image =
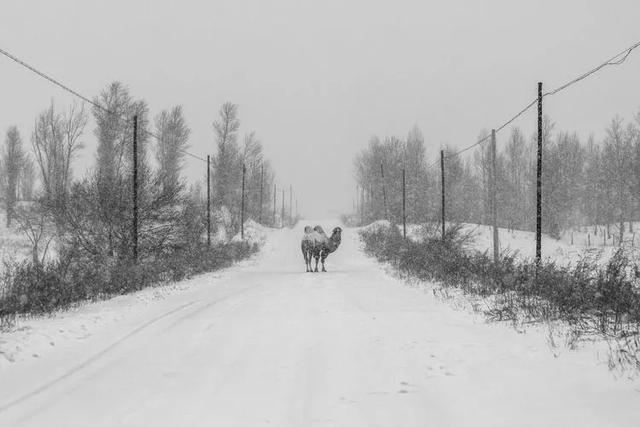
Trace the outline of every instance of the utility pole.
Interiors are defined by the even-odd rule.
[[[441,162],[440,160],[441,166],[441,210],[442,232],[442,240],[445,241],[445,183],[444,160],[444,150],[441,150]]]
[[[207,245],[210,246],[211,244],[211,214],[210,191],[210,155],[207,155]]]
[[[537,169],[536,192],[536,263],[539,267],[541,260],[541,246],[542,224],[542,145],[543,141],[542,118],[542,82],[538,82],[538,132]]]
[[[403,236],[406,240],[406,188],[405,173],[405,169],[403,169],[402,172],[402,209],[403,231]]]
[[[285,213],[285,191],[283,187],[282,189],[282,199],[281,218],[281,228],[284,227]]]
[[[359,188],[358,192],[359,190],[360,204],[359,202],[360,208],[360,214],[361,218],[360,225],[363,226],[364,226],[364,189],[359,187],[357,188]]]
[[[426,192],[425,197],[425,225],[428,225],[429,221],[429,209],[430,205],[429,200],[430,195],[429,192],[429,176],[428,172],[425,171],[425,188]]]
[[[497,263],[499,259],[499,239],[497,223],[497,187],[496,183],[497,179],[496,150],[496,133],[495,129],[492,129],[491,134],[491,160],[492,164],[491,183],[491,213],[493,228],[493,245],[494,263]]]
[[[275,183],[274,182],[273,199],[273,221],[274,229],[276,226],[276,200],[277,188]]]
[[[245,205],[245,183],[246,167],[244,163],[243,162],[242,171],[242,185],[241,206],[241,239],[244,240],[244,227]]]
[[[133,120],[133,222],[132,226],[133,240],[133,254],[134,262],[137,263],[138,255],[138,174],[137,143],[137,115],[134,115]]]
[[[292,185],[290,185],[290,194],[289,213],[289,220],[290,226],[293,225],[293,217],[292,213],[293,200],[292,189]]]
[[[384,170],[382,162],[380,165],[382,184],[383,204],[384,215],[386,219],[390,219],[388,217],[387,200],[386,195],[386,190],[384,178]]]
[[[369,194],[369,199],[370,210],[373,216],[374,215],[375,215],[375,204],[374,189],[373,185],[370,185]],[[375,219],[375,216],[374,217],[373,219]]]
[[[263,207],[263,191],[264,171],[264,164],[262,164],[261,166],[261,170],[260,191],[260,197],[259,218],[259,223],[263,224],[262,223],[263,217],[262,219]]]

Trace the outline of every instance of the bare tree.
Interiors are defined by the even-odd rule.
[[[246,180],[247,184],[246,189],[246,209],[248,217],[259,221],[261,196],[262,194],[262,207],[263,217],[266,212],[266,206],[268,206],[271,194],[271,184],[274,178],[274,173],[269,162],[265,158],[262,144],[256,136],[254,131],[244,136],[243,146],[238,170],[241,170],[241,164],[245,164],[247,173]]]
[[[510,185],[505,189],[507,196],[507,208],[505,213],[508,218],[508,224],[511,229],[526,229],[526,216],[525,212],[526,202],[526,184],[525,176],[527,164],[526,155],[526,142],[519,128],[514,127],[509,138],[506,149],[507,179]]]
[[[3,175],[2,184],[6,208],[6,226],[9,227],[14,215],[15,206],[17,199],[17,191],[18,181],[25,156],[22,145],[22,140],[16,126],[12,126],[7,131],[1,159]]]
[[[66,113],[57,113],[52,102],[50,107],[39,115],[36,120],[32,137],[32,146],[39,169],[44,192],[44,205],[51,209],[58,226],[61,225],[65,204],[71,180],[71,164],[77,153],[83,146],[80,140],[87,122],[87,117],[82,106],[72,105]]]
[[[19,192],[21,199],[29,201],[33,200],[36,176],[36,168],[35,164],[33,160],[30,156],[26,155],[24,159],[19,179]]]
[[[133,167],[132,155],[133,127],[132,117],[136,114],[138,118],[138,130],[137,134],[138,156],[139,208],[143,211],[150,203],[147,188],[150,182],[150,175],[146,160],[146,147],[149,141],[149,134],[146,130],[149,124],[147,103],[142,100],[135,101],[131,96],[126,86],[119,82],[113,82],[104,89],[94,101],[103,108],[95,107],[92,112],[96,122],[95,134],[98,140],[97,159],[97,166],[91,179],[86,180],[85,187],[79,189],[74,204],[82,207],[85,202],[77,198],[91,195],[92,221],[87,227],[95,227],[101,234],[98,238],[103,240],[101,244],[109,256],[116,256],[127,257],[126,249],[130,244],[131,191],[131,179]],[[90,192],[95,192],[95,198]],[[75,218],[70,221],[77,222]]]
[[[240,122],[238,118],[238,106],[230,102],[224,103],[219,111],[219,118],[213,124],[216,136],[217,152],[213,160],[216,201],[222,206],[230,207],[234,205],[234,193],[233,189],[237,186],[234,180],[234,168],[237,168],[237,161],[239,153],[237,142],[237,134],[240,126]]]
[[[623,127],[623,121],[620,117],[616,117],[611,122],[608,128],[604,143],[604,165],[614,196],[615,210],[614,214],[619,223],[619,242],[622,242],[624,230],[624,222],[628,214],[629,185],[631,174],[632,145],[631,144],[632,136]]]
[[[47,254],[50,245],[54,236],[50,227],[50,222],[47,218],[46,210],[32,207],[17,209],[16,218],[20,229],[30,241],[32,249],[32,262],[37,265],[43,263]]]
[[[190,134],[190,130],[186,123],[181,106],[176,106],[168,111],[162,111],[155,119],[156,132],[159,137],[158,145],[156,153],[156,158],[158,162],[158,169],[159,181],[163,188],[169,191],[181,186],[180,173],[185,155],[184,152],[188,147],[188,139]]]

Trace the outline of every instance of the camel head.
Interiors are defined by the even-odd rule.
[[[330,240],[333,244],[333,250],[337,249],[341,242],[341,235],[342,229],[339,227],[335,227],[330,238]]]

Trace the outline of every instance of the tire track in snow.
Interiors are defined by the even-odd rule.
[[[213,306],[223,302],[232,298],[239,295],[244,294],[261,286],[261,283],[253,286],[228,294],[222,297],[209,302],[202,305],[190,312],[184,315],[177,318],[170,324],[163,329],[163,332],[169,331],[177,326],[181,323],[197,315]]]
[[[153,318],[134,329],[114,342],[104,349],[69,370],[32,391],[27,393],[8,402],[0,405],[0,413],[4,412],[9,409],[29,399],[38,395],[47,390],[91,364],[123,342],[147,328],[153,324],[198,302],[198,299],[182,305]]]

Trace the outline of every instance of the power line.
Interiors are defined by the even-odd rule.
[[[555,89],[547,92],[543,94],[543,97],[554,95],[566,89],[576,83],[590,76],[608,66],[620,65],[626,61],[631,52],[640,46],[640,41],[618,53],[601,64],[577,77]],[[495,129],[496,134],[512,123],[537,103],[537,98],[528,104],[514,116],[503,124]],[[444,157],[447,158],[451,158],[463,153],[479,145],[488,140],[491,136],[487,136],[477,141],[464,149]],[[429,169],[439,163],[439,159],[426,167]]]
[[[113,114],[114,113],[86,97],[75,91],[51,77],[25,62],[8,52],[1,48],[0,49],[0,53],[22,66],[66,91],[88,103],[105,112],[109,114]]]
[[[542,97],[553,95],[588,77],[604,68],[608,66],[619,65],[625,62],[625,61],[632,51],[640,46],[640,41],[627,48],[612,57],[601,64],[563,85],[551,91],[545,93]]]
[[[20,65],[55,85],[67,92],[100,110],[114,117],[119,120],[129,121],[130,119],[122,115],[119,115],[76,91],[70,88],[59,81],[48,75],[3,49],[0,47],[0,53]],[[206,162],[205,158],[189,152],[183,149],[177,149],[181,152],[200,161]],[[159,136],[148,130],[142,128],[141,132],[154,138],[160,142],[162,140]]]

